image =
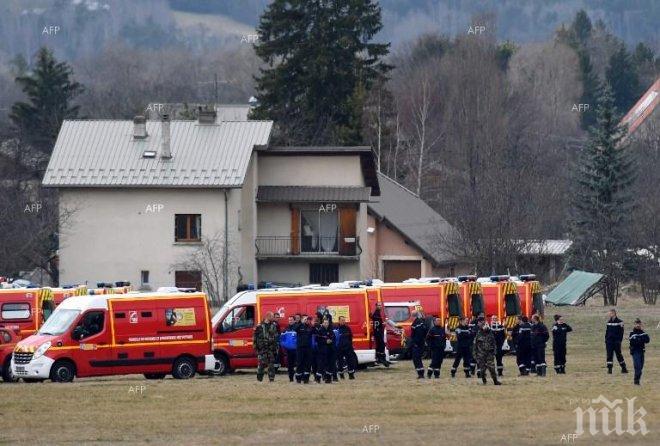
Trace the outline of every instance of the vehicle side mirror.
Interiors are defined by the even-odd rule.
[[[78,326],[76,327],[75,327],[72,333],[72,336],[74,340],[81,340],[83,336],[83,330],[82,326]]]
[[[219,323],[216,330],[217,333],[223,333],[224,329],[223,331],[223,324],[221,323]]]

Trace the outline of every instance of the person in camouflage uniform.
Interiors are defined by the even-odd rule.
[[[262,381],[266,367],[268,371],[269,381],[274,381],[276,369],[275,368],[276,357],[279,347],[279,332],[276,325],[273,321],[273,313],[268,311],[262,323],[255,327],[253,337],[253,346],[257,353],[258,361],[257,377],[258,381]]]
[[[496,341],[493,333],[483,317],[479,317],[477,321],[478,329],[474,339],[474,353],[477,365],[477,369],[481,371],[481,377],[484,384],[487,384],[486,369],[489,371],[495,385],[499,385],[502,384],[498,381],[495,366]]]

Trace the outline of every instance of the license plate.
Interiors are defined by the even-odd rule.
[[[23,366],[17,366],[15,367],[17,372],[25,372],[25,367]]]

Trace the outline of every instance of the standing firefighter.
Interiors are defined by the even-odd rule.
[[[440,371],[444,356],[444,352],[447,336],[450,333],[446,325],[442,327],[442,320],[438,317],[434,317],[434,324],[428,332],[426,338],[427,343],[429,347],[431,355],[431,361],[427,373],[427,377],[430,379],[433,375],[436,379],[440,377]]]
[[[268,311],[262,323],[255,327],[253,335],[253,345],[258,357],[258,361],[257,380],[262,382],[265,370],[267,367],[269,380],[274,381],[276,369],[275,366],[276,357],[279,347],[279,335],[277,327],[273,322],[273,313]]]
[[[295,345],[291,348],[286,348],[287,369],[290,382],[294,382],[295,373],[296,359],[296,355]],[[294,316],[290,316],[288,319],[288,324],[287,328],[286,333],[296,332],[297,327],[301,322],[299,313]]]
[[[337,355],[341,379],[345,379],[345,373],[348,373],[350,380],[355,379],[355,371],[357,366],[356,355],[352,344],[353,336],[352,331],[346,323],[346,320],[344,316],[340,316],[338,320],[338,326],[337,330],[339,335],[337,350],[338,354]]]
[[[613,364],[613,356],[615,353],[621,368],[621,373],[628,373],[624,358],[621,352],[621,345],[624,333],[624,324],[622,320],[618,318],[615,309],[610,309],[609,318],[606,327],[605,340],[606,346],[607,364],[608,374],[612,374]]]
[[[524,376],[529,375],[531,360],[531,327],[526,316],[518,316],[518,322],[514,329],[514,335],[517,360],[520,376]]]
[[[563,317],[559,314],[554,316],[555,323],[552,328],[553,342],[554,368],[557,374],[565,374],[567,334],[572,331],[571,327],[563,321]]]
[[[650,337],[642,328],[642,323],[640,319],[636,319],[633,331],[629,333],[630,352],[633,359],[634,373],[634,385],[640,385],[640,381],[644,364],[645,344],[650,343]]]
[[[462,359],[463,362],[463,368],[466,378],[470,378],[471,364],[472,360],[471,355],[471,351],[473,339],[473,334],[468,325],[469,319],[470,318],[464,317],[461,321],[459,325],[455,330],[456,338],[456,356],[451,371],[451,376],[455,378],[456,371]]]
[[[547,367],[545,359],[545,354],[546,344],[549,338],[549,334],[546,326],[540,321],[540,317],[535,313],[532,317],[531,342],[532,353],[536,369],[537,376],[546,376],[546,369]]]
[[[384,333],[385,329],[382,312],[382,304],[377,301],[374,312],[370,316],[372,323],[374,335],[376,358],[376,362],[382,364],[388,368],[390,364],[386,357],[385,350],[385,346]]]
[[[478,330],[474,340],[474,352],[477,365],[477,369],[481,371],[481,376],[483,384],[487,384],[486,370],[488,370],[493,380],[494,385],[498,385],[502,384],[498,381],[495,369],[495,357],[496,349],[495,338],[492,331],[486,322],[484,317],[479,317],[477,321]]]
[[[506,329],[499,321],[497,315],[492,315],[491,320],[491,329],[493,333],[496,343],[496,356],[497,372],[498,376],[502,376],[504,367],[503,364],[503,357],[504,353],[502,348],[506,338]]]
[[[411,326],[412,350],[412,360],[419,379],[424,379],[424,365],[422,359],[427,332],[428,332],[425,321],[420,311],[415,311],[413,314],[415,318]]]
[[[307,384],[309,383],[312,358],[312,338],[314,330],[311,321],[311,317],[303,314],[301,321],[301,323],[297,324],[295,330],[297,335],[296,352],[296,381],[299,383],[303,382]]]
[[[315,379],[317,383],[321,383],[322,380],[329,385],[332,381],[332,368],[329,361],[334,357],[334,341],[335,343],[334,333],[330,325],[330,321],[326,317],[316,332],[317,342],[317,363]]]

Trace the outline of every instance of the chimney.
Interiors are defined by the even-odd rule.
[[[169,114],[163,114],[161,118],[162,147],[161,154],[161,159],[168,159],[172,158],[170,143],[170,119]]]
[[[200,107],[198,111],[198,120],[199,124],[215,124],[217,115],[216,111],[212,109],[203,109]]]
[[[145,139],[148,135],[146,129],[146,120],[145,116],[139,115],[134,117],[133,122],[134,123],[133,136],[134,139]]]

